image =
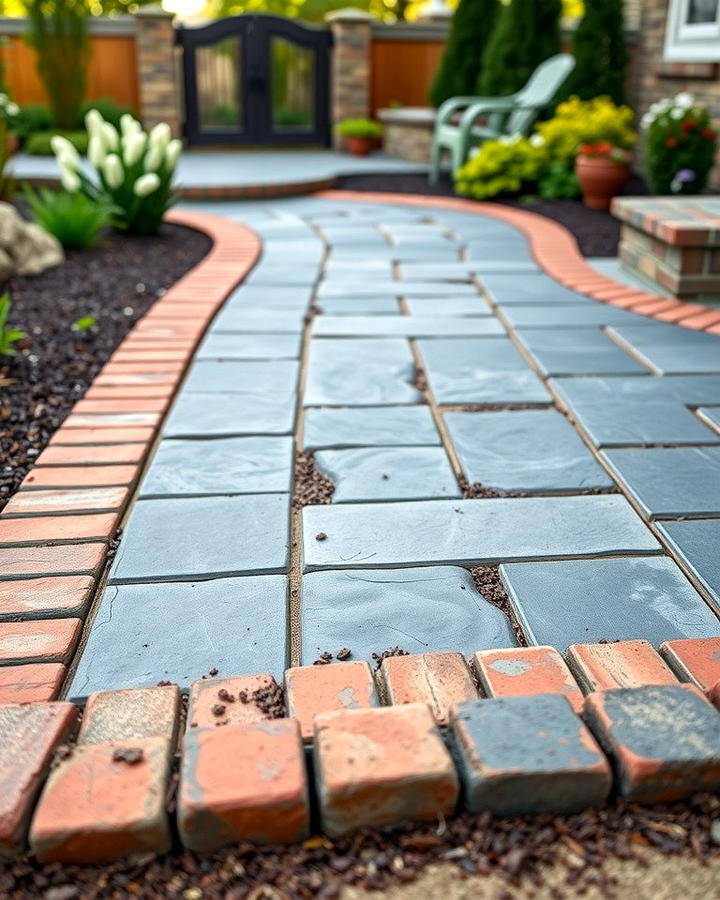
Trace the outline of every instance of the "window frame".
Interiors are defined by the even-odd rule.
[[[718,2],[715,23],[687,24],[690,0],[670,0],[667,19],[663,57],[665,61],[676,62],[720,62],[720,2]]]

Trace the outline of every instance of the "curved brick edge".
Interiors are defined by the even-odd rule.
[[[231,291],[243,280],[258,258],[262,242],[250,228],[212,214],[187,211],[169,213],[167,221],[206,233],[214,243],[206,257],[171,287],[132,328],[62,424],[0,516],[0,703],[49,701],[57,697],[80,636],[93,596],[105,569],[110,543],[134,492],[159,429],[206,328]]]
[[[657,651],[645,640],[573,645],[564,653],[542,646],[477,651],[468,663],[459,652],[386,657],[377,673],[364,660],[293,668],[285,672],[284,694],[269,674],[205,679],[193,683],[184,722],[179,688],[170,684],[97,693],[88,697],[79,730],[77,708],[63,702],[0,706],[0,754],[4,789],[0,796],[0,856],[32,851],[41,862],[99,863],[132,853],[169,850],[176,828],[184,847],[203,853],[237,842],[289,843],[321,831],[333,837],[352,830],[448,816],[461,809],[498,815],[570,813],[604,804],[611,791],[627,799],[662,802],[720,788],[720,638],[669,640]],[[171,789],[175,751],[181,754],[177,795]],[[50,768],[54,750],[62,743],[66,747]]]
[[[673,323],[687,328],[720,334],[720,310],[671,298],[666,298],[628,286],[601,274],[585,261],[572,234],[562,225],[537,214],[490,203],[454,198],[342,190],[319,191],[316,196],[333,200],[396,204],[400,205],[434,207],[496,218],[516,227],[527,236],[535,259],[546,272],[558,282],[595,300],[663,321]]]

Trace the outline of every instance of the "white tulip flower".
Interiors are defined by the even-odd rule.
[[[682,107],[688,109],[694,106],[695,101],[693,95],[688,92],[679,92],[674,99],[675,104]]]
[[[538,148],[544,146],[545,142],[545,138],[539,134],[534,134],[529,138],[529,142],[533,147]]]
[[[169,170],[174,170],[176,166],[183,148],[182,141],[178,139],[172,139],[165,150],[165,162]]]
[[[149,135],[149,143],[152,145],[158,145],[165,149],[170,142],[172,136],[170,127],[166,122],[161,122],[154,126]]]
[[[140,160],[145,150],[147,137],[143,132],[129,135],[123,139],[123,160],[126,166],[132,166]]]
[[[157,190],[160,185],[160,179],[158,175],[154,173],[149,173],[141,176],[137,179],[133,187],[133,191],[136,196],[141,198],[147,196]]]
[[[122,185],[124,178],[124,170],[119,156],[115,154],[110,154],[103,159],[102,168],[102,173],[109,187],[114,190],[118,188]]]
[[[119,136],[117,131],[111,123],[103,120],[101,132],[104,143],[107,150],[116,150],[119,145]]]
[[[88,111],[85,116],[85,123],[87,131],[91,136],[96,135],[100,135],[102,131],[104,120],[98,110],[93,108]]]
[[[131,115],[126,113],[121,116],[120,122],[122,137],[127,137],[128,135],[140,132],[142,129],[140,123]]]
[[[77,192],[81,186],[81,182],[80,178],[76,172],[68,168],[61,165],[60,168],[60,178],[62,186],[65,190],[71,193]]]
[[[164,161],[165,156],[165,152],[161,146],[157,144],[150,144],[149,149],[144,161],[144,172],[153,172],[158,170]]]
[[[13,117],[19,114],[21,108],[17,104],[13,102],[9,102],[6,107],[6,112],[8,116]]]
[[[62,156],[73,161],[76,166],[80,164],[80,157],[74,145],[66,138],[59,135],[54,135],[50,140],[51,147],[59,161]]]
[[[100,168],[106,155],[105,145],[102,139],[99,135],[94,135],[89,139],[88,150],[88,158],[93,166],[96,168]]]

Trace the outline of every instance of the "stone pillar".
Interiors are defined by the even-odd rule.
[[[182,129],[181,103],[176,63],[175,34],[173,24],[174,15],[155,5],[140,7],[135,14],[138,76],[142,123],[147,130],[160,122],[166,122],[170,125],[173,136],[180,137]]]
[[[332,31],[334,40],[332,55],[331,96],[331,120],[333,125],[347,118],[367,118],[370,114],[370,71],[371,25],[374,20],[372,16],[361,10],[350,8],[330,12],[326,17]],[[336,148],[342,143],[334,133],[333,138]]]

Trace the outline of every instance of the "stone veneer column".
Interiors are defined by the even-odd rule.
[[[173,136],[180,137],[182,129],[181,106],[176,64],[175,37],[173,23],[174,15],[156,5],[142,7],[135,13],[138,78],[141,108],[140,113],[144,127],[148,129],[163,121],[170,125]]]
[[[331,97],[331,119],[333,126],[344,119],[353,118],[366,118],[370,113],[370,60],[372,16],[362,10],[347,8],[329,13],[326,17],[334,36],[334,46],[332,52]],[[334,134],[333,139],[335,146],[339,146],[341,142]]]

